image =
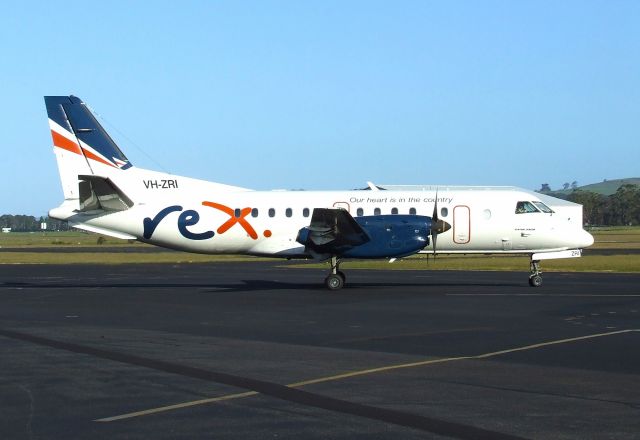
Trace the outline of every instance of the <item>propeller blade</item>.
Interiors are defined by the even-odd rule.
[[[438,206],[438,187],[436,191],[434,207],[432,218],[431,229],[431,233],[433,245],[433,251],[434,259],[437,251],[437,239],[438,235],[447,231],[451,228],[451,225],[447,222],[443,220],[439,219]]]
[[[437,238],[439,231],[437,230],[439,221],[438,214],[438,186],[436,189],[434,207],[432,218],[431,232],[433,244],[433,254],[435,259],[437,247]]]
[[[437,236],[438,234],[432,228],[432,235],[433,249],[433,253],[434,259],[436,256]]]
[[[436,222],[438,221],[438,208],[437,210],[438,204],[438,188],[436,188],[435,200],[433,212],[432,217],[433,221]]]

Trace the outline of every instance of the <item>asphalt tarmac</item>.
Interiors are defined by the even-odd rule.
[[[640,438],[640,274],[547,273],[542,288],[529,288],[526,272],[374,271],[350,270],[346,263],[347,288],[331,293],[322,286],[325,270],[295,269],[277,260],[273,262],[166,265],[101,266],[97,265],[0,265],[0,438],[5,439],[164,439],[349,439],[488,438],[621,439]]]
[[[58,246],[54,248],[50,247],[27,246],[15,247],[4,247],[0,246],[0,253],[4,252],[19,253],[51,253],[52,251],[58,253],[93,253],[97,252],[120,253],[141,253],[148,254],[169,252],[182,253],[181,251],[155,246],[142,246],[138,245],[130,246],[110,246]],[[627,249],[626,248],[618,249],[583,249],[583,256],[610,255],[636,255],[640,254],[640,249],[633,248]],[[517,256],[521,256],[525,254],[514,254]],[[454,254],[449,254],[450,258]]]

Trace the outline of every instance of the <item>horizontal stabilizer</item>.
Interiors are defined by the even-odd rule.
[[[97,227],[83,223],[78,223],[70,222],[69,225],[71,227],[89,232],[103,235],[124,240],[136,240],[138,237],[125,233],[119,231],[115,231],[110,229]]]

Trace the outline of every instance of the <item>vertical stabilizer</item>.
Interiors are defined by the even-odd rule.
[[[98,122],[82,100],[74,96],[46,96],[45,100],[53,142],[65,199],[79,199],[78,175],[92,175],[97,174],[107,176],[114,172],[131,168],[131,164],[116,144]]]
[[[85,174],[93,174],[76,138],[63,108],[63,104],[69,102],[69,97],[45,97],[45,101],[48,115],[50,128],[60,177],[64,196],[66,200],[79,198],[78,175]]]

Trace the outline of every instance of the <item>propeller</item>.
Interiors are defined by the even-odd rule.
[[[438,213],[438,187],[436,189],[434,208],[432,216],[431,232],[433,244],[433,254],[435,259],[437,248],[437,238],[438,234],[445,232],[451,228],[450,224],[440,219]]]

